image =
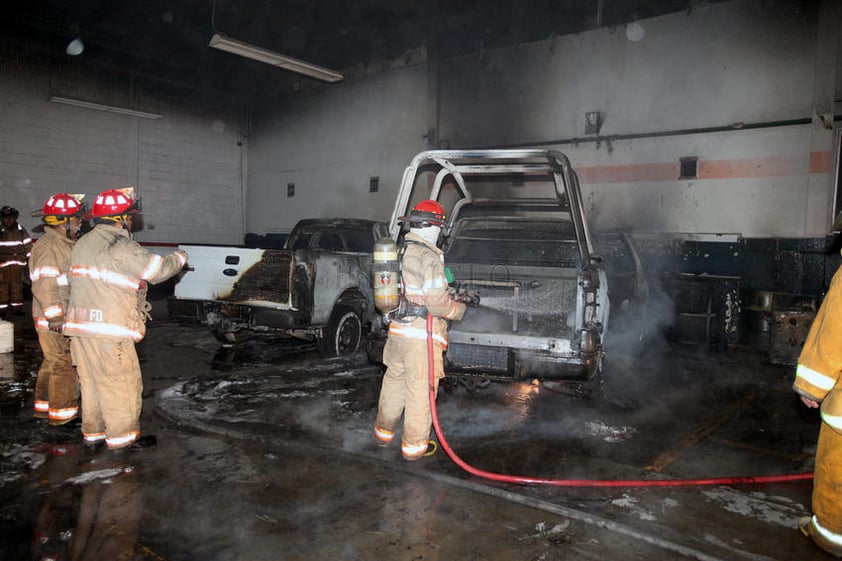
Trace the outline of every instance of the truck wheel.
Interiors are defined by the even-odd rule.
[[[237,331],[224,331],[215,329],[211,329],[212,334],[224,345],[222,346],[230,347],[242,344],[252,338],[253,332],[247,329],[241,329]]]
[[[250,329],[241,328],[236,330],[232,329],[230,323],[224,317],[214,312],[207,313],[207,324],[212,334],[225,346],[229,347],[239,345],[252,338],[254,334]]]
[[[372,337],[367,340],[366,345],[366,353],[368,362],[373,365],[382,364],[383,358],[383,351],[385,344],[385,340],[376,339]]]
[[[358,313],[352,308],[338,303],[333,311],[329,322],[323,333],[322,337],[319,341],[319,346],[322,353],[329,356],[341,356],[354,353],[359,350],[362,337],[362,322]]]
[[[369,364],[373,364],[382,365],[383,353],[387,337],[388,329],[388,324],[383,320],[382,316],[377,315],[370,325],[370,331],[365,339],[365,348],[367,357]]]

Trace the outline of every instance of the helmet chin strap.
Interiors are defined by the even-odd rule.
[[[75,235],[72,231],[72,223],[73,217],[69,218],[65,218],[60,224],[55,225],[56,229],[59,226],[64,226],[64,233],[66,238],[70,240],[74,240],[78,239],[80,235],[80,230],[77,228]]]
[[[121,227],[128,232],[129,239],[133,239],[133,236],[132,229],[129,225],[127,221],[127,215],[121,215],[120,218]]]

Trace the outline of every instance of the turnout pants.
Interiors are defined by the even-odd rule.
[[[23,293],[24,267],[19,265],[10,265],[5,267],[0,267],[0,312],[7,310],[10,306],[17,309],[21,309],[23,302]]]
[[[382,383],[375,429],[375,437],[383,443],[388,443],[393,439],[403,414],[403,431],[401,443],[402,454],[405,459],[411,460],[418,459],[426,453],[432,422],[429,398],[429,380],[426,340],[401,337],[389,336],[384,348],[383,361],[387,368]],[[435,391],[437,392],[439,380],[444,377],[443,362],[443,349],[439,343],[434,342]]]
[[[43,360],[39,369],[35,389],[35,416],[39,418],[49,418],[50,425],[59,425],[64,424],[76,418],[79,411],[79,384],[76,369],[72,364],[69,338],[54,332],[41,330],[37,332],[43,356]]]
[[[104,440],[110,449],[124,448],[138,439],[140,432],[140,418],[142,406],[142,377],[134,342],[127,338],[122,339],[93,337],[72,337],[71,348],[73,358],[76,363],[81,384],[82,404],[82,433],[86,444],[92,444]]]
[[[839,496],[842,491],[842,436],[823,422],[820,429],[813,481],[812,506],[813,516],[809,533],[814,542],[823,549],[836,557],[842,557],[842,503]]]

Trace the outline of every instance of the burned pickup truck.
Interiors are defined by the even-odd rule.
[[[226,346],[242,343],[256,333],[274,332],[301,339],[316,341],[321,351],[328,355],[343,355],[357,352],[375,314],[369,269],[374,241],[387,234],[387,225],[381,222],[359,219],[308,219],[299,221],[290,233],[282,250],[224,246],[182,245],[189,255],[187,267],[175,286],[174,295],[169,304],[170,315],[179,318],[193,318],[206,321],[212,333]]]
[[[609,311],[606,275],[599,257],[595,256],[583,206],[578,179],[566,156],[556,151],[528,150],[449,151],[427,151],[417,155],[406,169],[390,223],[390,235],[397,241],[402,234],[398,219],[424,198],[438,201],[448,213],[443,227],[445,263],[452,270],[455,288],[479,293],[481,306],[469,307],[462,321],[451,323],[444,366],[448,374],[503,380],[535,379],[560,381],[575,386],[576,392],[589,393],[601,385],[603,347]]]

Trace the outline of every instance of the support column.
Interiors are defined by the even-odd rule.
[[[828,234],[834,219],[834,210],[840,203],[833,171],[836,169],[833,132],[837,61],[839,57],[840,12],[837,0],[822,0],[818,13],[817,26],[813,92],[813,123],[811,132],[807,200],[807,206],[804,227],[806,237],[820,237]]]

